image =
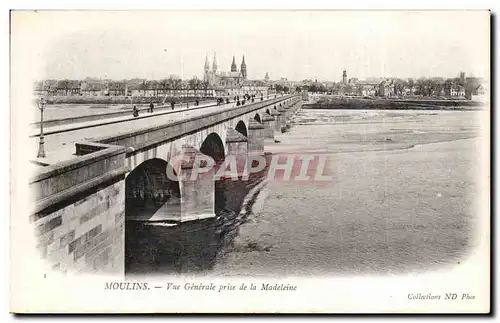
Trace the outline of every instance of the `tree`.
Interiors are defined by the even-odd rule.
[[[161,90],[162,90],[165,95],[166,95],[167,92],[170,88],[170,84],[168,80],[169,79],[162,79],[161,81],[160,79],[159,86]]]
[[[408,79],[407,84],[408,88],[410,89],[410,93],[413,93],[413,90],[415,86],[415,83],[413,79]]]
[[[397,96],[401,96],[403,92],[404,88],[404,82],[402,81],[397,81],[394,85],[394,89],[396,97]]]
[[[188,85],[189,89],[191,89],[195,91],[195,93],[200,89],[202,88],[202,83],[198,78],[194,77],[192,79],[188,80]]]
[[[125,95],[125,93],[126,83],[122,81],[112,81],[108,83],[108,89],[112,94],[113,95]]]
[[[176,76],[171,74],[167,80],[169,85],[169,89],[176,90],[180,90],[182,86],[182,80]]]
[[[441,95],[442,89],[442,85],[438,82],[431,82],[430,86],[431,92],[429,95],[434,95],[438,96]]]
[[[156,96],[158,95],[159,84],[158,81],[154,80],[148,82],[150,82],[150,86],[149,84],[151,90],[153,90],[153,95]]]
[[[68,93],[68,91],[70,87],[70,81],[66,79],[62,80],[59,80],[57,83],[57,87],[55,87],[59,90],[63,90],[66,96]]]
[[[140,85],[140,90],[143,91],[143,95],[145,96],[146,95],[147,85],[146,81],[144,80]]]
[[[206,80],[202,82],[202,88],[203,86],[205,96],[207,95],[207,91],[210,85],[208,81],[207,82]]]
[[[429,80],[423,79],[419,79],[416,84],[417,94],[424,96],[428,96],[430,93]]]

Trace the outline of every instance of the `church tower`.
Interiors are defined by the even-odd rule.
[[[247,67],[245,62],[245,58],[243,54],[243,57],[241,65],[241,72],[243,79],[246,79],[247,77]]]
[[[210,68],[207,54],[206,57],[204,68],[205,74],[207,74]]]
[[[347,82],[347,74],[346,70],[343,70],[342,81],[342,83],[346,84]]]
[[[216,54],[214,51],[214,55],[212,67],[213,72],[216,72],[218,67],[217,64],[216,58]]]
[[[235,62],[235,58],[233,54],[233,58],[231,66],[231,72],[237,72],[237,67]]]
[[[266,72],[265,79],[266,83],[267,82],[269,81],[269,77],[268,72]]]
[[[206,57],[204,68],[204,81],[209,81],[209,72],[210,68],[207,54]]]

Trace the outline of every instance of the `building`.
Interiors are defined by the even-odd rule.
[[[208,82],[211,87],[222,87],[226,88],[236,87],[243,84],[243,82],[247,77],[247,68],[244,56],[243,57],[242,62],[240,66],[240,71],[238,71],[234,55],[232,62],[231,67],[229,72],[218,71],[218,66],[216,58],[216,54],[214,52],[214,56],[211,71],[208,60],[207,56],[204,67],[204,81]]]
[[[359,85],[361,86],[361,95],[364,96],[376,96],[378,92],[378,84],[364,83]]]
[[[103,87],[102,83],[94,81],[86,80],[82,82],[80,90],[82,96],[98,96],[103,95]]]
[[[378,94],[379,96],[384,97],[391,97],[395,95],[395,89],[394,82],[391,80],[383,80],[379,85]]]
[[[302,89],[301,96],[302,94],[302,100],[305,101],[309,101],[309,97],[307,89]]]
[[[267,97],[268,93],[268,87],[265,82],[266,81],[258,80],[245,80],[241,88],[241,92],[244,96],[244,94],[255,95],[258,97],[262,96]]]
[[[482,102],[488,102],[489,100],[488,96],[488,92],[485,86],[481,84],[475,88],[472,92],[470,98],[472,100]]]
[[[346,70],[343,70],[342,81],[343,84],[347,84],[347,74]]]
[[[414,96],[415,94],[416,89],[415,86],[405,85],[403,88],[402,93],[400,93],[404,96]]]
[[[204,81],[207,82],[216,97],[230,97],[241,96],[246,94],[251,95],[255,95],[256,97],[267,96],[269,92],[268,89],[269,76],[267,72],[264,80],[247,80],[248,73],[244,55],[243,55],[239,71],[234,56],[233,57],[229,72],[219,71],[215,52],[211,69],[208,61],[208,57],[206,57],[204,68]]]
[[[457,84],[452,84],[448,83],[444,85],[443,92],[444,96],[453,97],[465,97],[465,90],[464,86]]]

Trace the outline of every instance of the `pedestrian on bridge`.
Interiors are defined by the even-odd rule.
[[[154,107],[153,101],[152,103],[151,101],[149,109],[150,111],[148,112],[153,113]]]
[[[173,100],[171,103],[171,109],[174,110],[175,103]]]
[[[139,115],[139,111],[135,105],[133,107],[133,116],[136,117]]]

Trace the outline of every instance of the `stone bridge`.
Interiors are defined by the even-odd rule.
[[[70,271],[102,272],[124,275],[125,223],[136,222],[164,225],[215,217],[217,201],[216,188],[217,182],[210,176],[190,176],[194,166],[193,160],[201,157],[221,165],[228,156],[233,156],[247,168],[246,155],[263,155],[266,142],[274,142],[274,134],[286,128],[290,119],[302,103],[299,95],[287,95],[268,100],[249,103],[233,108],[162,125],[120,133],[118,125],[115,135],[75,143],[75,158],[42,168],[30,181],[30,189],[36,200],[29,221],[34,225],[38,248],[42,256],[54,268],[63,272]],[[177,174],[178,180],[171,180],[169,173]],[[173,160],[181,161],[177,165]]]

